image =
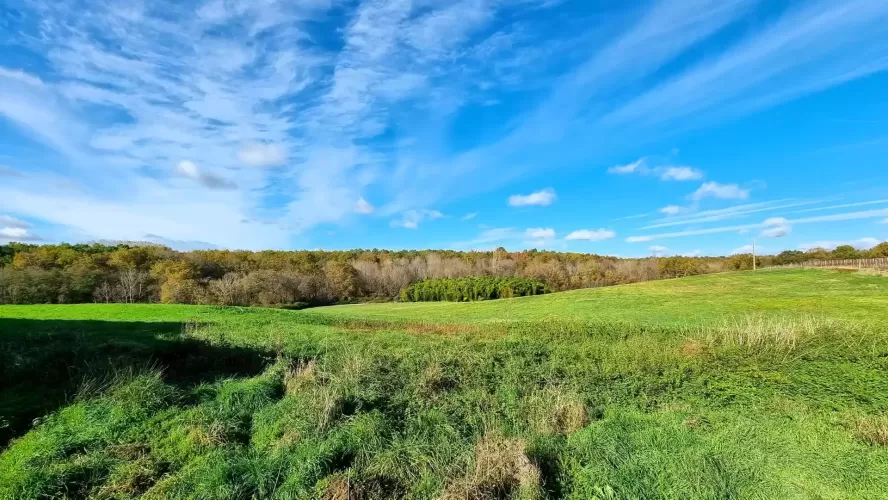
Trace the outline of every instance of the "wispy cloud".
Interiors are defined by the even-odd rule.
[[[654,223],[643,227],[640,229],[650,229],[682,225],[692,225],[745,217],[751,214],[766,212],[819,203],[821,201],[804,201],[777,200],[764,202],[736,205],[731,207],[694,212],[682,215],[660,219]],[[681,207],[675,207],[679,212]]]
[[[735,184],[721,184],[717,182],[706,182],[699,187],[691,196],[691,200],[698,201],[706,198],[729,199],[745,199],[749,197],[749,190],[742,188]]]
[[[774,221],[779,219],[772,218],[762,223],[738,225],[673,232],[648,235],[629,236],[626,241],[630,243],[647,242],[661,239],[676,238],[728,232],[761,229],[771,226]],[[788,226],[813,223],[867,219],[888,216],[888,209],[875,210],[852,212],[788,220],[780,218],[783,224]]]
[[[287,153],[283,146],[275,144],[251,143],[244,146],[238,153],[238,159],[245,164],[255,166],[275,166],[285,164],[287,157]]]
[[[171,1],[91,4],[86,16],[80,2],[22,2],[3,50],[18,48],[35,58],[20,68],[0,68],[0,114],[22,132],[64,158],[47,169],[84,187],[80,194],[65,193],[65,200],[83,216],[114,208],[116,222],[104,228],[90,216],[73,221],[69,214],[46,211],[40,202],[48,199],[43,178],[29,174],[0,189],[0,208],[99,237],[115,230],[137,239],[147,231],[186,242],[184,227],[205,226],[199,240],[228,245],[241,245],[226,228],[245,220],[266,222],[240,224],[251,245],[278,246],[322,223],[339,223],[353,217],[356,202],[371,189],[378,213],[385,217],[447,204],[458,198],[487,192],[546,168],[557,168],[616,151],[614,139],[647,140],[771,106],[886,69],[888,59],[883,39],[888,7],[883,2],[814,0],[790,4],[779,17],[762,19],[757,0],[656,0],[608,19],[606,32],[584,30],[587,20],[559,24],[554,36],[551,19],[536,14],[558,2],[364,0],[359,2],[202,0],[196,4]],[[469,109],[501,100],[502,121],[471,150],[451,142],[453,124]],[[692,167],[666,165],[649,171],[669,181],[699,180],[703,173]],[[693,196],[744,200],[748,189],[715,184]],[[152,203],[171,203],[172,209],[148,213]],[[176,164],[189,160],[195,169],[176,173]],[[727,26],[749,27],[722,38]],[[205,225],[210,213],[225,220]],[[639,173],[643,162],[624,173]],[[698,50],[711,40],[713,50]],[[11,174],[1,169],[5,184]]]
[[[11,177],[17,177],[23,175],[19,171],[5,165],[0,165],[0,177],[6,176]]]
[[[870,237],[866,237],[855,240],[845,241],[818,241],[800,244],[799,248],[806,251],[818,248],[822,248],[828,250],[832,250],[840,246],[849,245],[859,249],[870,249],[883,241]]]
[[[452,245],[452,248],[468,250],[489,250],[495,245],[505,245],[512,249],[549,247],[556,243],[557,232],[552,228],[528,228],[523,231],[510,227],[486,229],[470,240],[457,242]]]
[[[765,227],[760,234],[762,237],[771,238],[778,238],[786,236],[792,231],[792,227],[787,219],[780,217],[766,219],[763,224]]]
[[[686,181],[703,179],[704,173],[698,169],[688,166],[648,166],[649,161],[644,157],[634,162],[628,164],[612,166],[608,169],[608,173],[619,175],[639,174],[642,175],[654,175],[665,181]]]
[[[661,168],[659,175],[662,180],[688,181],[695,180],[703,179],[703,173],[699,170],[692,167],[684,166],[670,166]]]
[[[606,118],[608,123],[651,123],[672,120],[718,106],[720,114],[741,114],[789,100],[885,69],[888,65],[884,50],[877,42],[883,37],[879,26],[885,24],[888,8],[881,3],[864,0],[852,0],[838,3],[827,0],[795,3],[778,21],[735,45],[719,57],[709,59],[627,103]]]
[[[635,173],[641,169],[645,160],[642,158],[634,162],[622,165],[618,165],[608,168],[608,172],[613,174],[622,175],[626,175],[630,174]]]
[[[477,212],[473,212],[465,215],[460,219],[463,221],[467,221],[475,218],[478,214]]]
[[[176,166],[176,172],[183,176],[192,180],[209,189],[237,189],[237,184],[213,173],[205,171],[199,168],[193,162],[186,160],[182,160]]]
[[[537,240],[552,239],[556,238],[556,233],[554,229],[550,228],[528,228],[525,233],[529,238]]]
[[[749,254],[755,252],[759,254],[767,253],[769,250],[768,248],[760,245],[753,246],[752,244],[747,244],[732,250],[730,254]]]
[[[358,199],[355,205],[355,212],[361,214],[370,214],[374,212],[374,206],[368,202],[362,197]]]
[[[660,209],[659,212],[668,215],[674,215],[679,214],[682,210],[683,209],[679,206],[675,205],[670,205]]]
[[[390,223],[392,227],[399,227],[409,229],[417,229],[421,222],[435,220],[443,217],[442,213],[436,210],[420,209],[422,210],[410,210],[403,212],[401,220],[395,220]]]
[[[823,211],[844,208],[849,208],[863,206],[883,204],[888,204],[888,200],[873,200],[871,201],[850,203],[820,207],[799,210],[788,212],[788,214],[809,213],[807,212]]]
[[[660,257],[668,255],[670,249],[664,246],[655,245],[649,247],[649,250],[653,256]]]
[[[526,195],[511,195],[508,199],[508,204],[513,207],[532,206],[548,206],[552,204],[557,197],[553,188],[548,188]]]
[[[616,233],[610,229],[603,229],[591,230],[585,229],[573,231],[564,238],[569,241],[603,241],[615,237]]]

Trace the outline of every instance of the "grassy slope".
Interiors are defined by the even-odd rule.
[[[0,453],[0,499],[68,495],[101,498],[306,498],[341,493],[345,483],[353,496],[372,498],[396,494],[412,498],[483,498],[495,496],[538,498],[883,498],[888,488],[888,343],[885,336],[888,279],[815,271],[774,271],[718,275],[478,304],[391,304],[341,307],[302,312],[255,309],[150,305],[0,306],[0,416],[21,423],[48,411],[54,414]],[[702,335],[677,327],[750,311],[794,315],[810,313],[851,321],[799,329],[792,345],[768,337],[754,345],[738,343],[736,335]],[[429,323],[481,323],[461,328],[428,329]],[[485,323],[506,317],[531,321],[508,326]],[[880,330],[860,330],[857,320],[878,323]],[[366,318],[397,320],[390,324],[359,321]],[[162,378],[149,367],[164,366]]]
[[[662,324],[684,324],[732,314],[747,314],[751,312],[824,315],[837,318],[888,322],[888,281],[881,277],[816,270],[768,270],[759,272],[726,273],[595,289],[580,290],[549,295],[487,302],[465,303],[372,304],[319,308],[312,311],[329,315],[450,322],[493,321],[507,319],[530,320],[565,319],[585,319],[620,320]]]

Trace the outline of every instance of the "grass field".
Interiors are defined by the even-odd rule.
[[[888,498],[888,278],[822,271],[793,270],[725,274],[471,304],[432,303],[343,306],[300,311],[161,305],[0,306],[0,498],[536,498],[652,499],[657,498]]]

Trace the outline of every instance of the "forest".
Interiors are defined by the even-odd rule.
[[[606,286],[709,273],[752,268],[752,255],[740,254],[727,257],[680,257],[620,258],[588,254],[530,250],[511,253],[502,248],[487,252],[440,250],[407,251],[369,250],[331,251],[260,251],[200,250],[181,252],[162,246],[146,244],[75,244],[35,245],[12,243],[0,246],[0,303],[19,304],[112,302],[282,306],[294,306],[380,300],[398,300],[409,285],[429,279],[481,277],[524,278],[539,281],[552,291]],[[832,250],[786,251],[774,256],[758,256],[760,266],[796,263],[816,259],[874,257],[888,256],[888,242],[864,252],[845,245]]]

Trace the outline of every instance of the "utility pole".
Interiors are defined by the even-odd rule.
[[[753,239],[752,247],[753,267],[754,272],[757,268],[756,258],[756,254],[755,239]]]

